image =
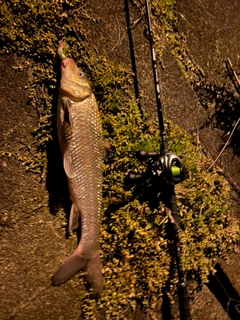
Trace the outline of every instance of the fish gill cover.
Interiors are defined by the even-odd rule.
[[[69,47],[68,53],[78,64],[83,66],[91,81],[101,113],[104,138],[109,140],[112,146],[110,153],[105,162],[104,177],[104,197],[100,241],[105,287],[101,300],[96,302],[90,292],[86,292],[80,302],[84,319],[96,319],[99,309],[106,319],[126,319],[129,312],[136,310],[138,304],[150,319],[155,319],[157,307],[164,288],[171,298],[176,289],[177,275],[172,266],[171,244],[167,236],[165,227],[167,220],[162,206],[150,208],[149,198],[144,198],[133,187],[127,190],[124,186],[124,178],[129,170],[141,172],[145,170],[144,165],[137,162],[135,158],[135,152],[140,149],[149,150],[158,150],[159,146],[158,132],[148,122],[145,116],[140,111],[131,90],[132,72],[120,64],[116,65],[102,56],[98,56],[90,49],[86,49],[87,30],[83,21],[87,20],[97,27],[98,18],[92,17],[85,1],[7,0],[2,4],[3,21],[1,32],[3,40],[2,54],[15,53],[25,57],[27,64],[14,66],[18,71],[30,65],[32,70],[32,79],[28,87],[29,101],[36,109],[39,118],[38,125],[34,133],[38,152],[33,159],[23,159],[26,169],[38,173],[44,182],[47,175],[47,148],[52,139],[56,139],[56,129],[48,115],[52,114],[56,92],[59,65],[56,58],[56,51],[60,39],[64,39]],[[182,246],[182,263],[188,279],[200,284],[206,282],[209,272],[213,270],[214,261],[231,250],[239,237],[238,225],[236,221],[229,213],[228,201],[229,187],[220,170],[216,167],[210,171],[208,169],[210,162],[197,147],[193,138],[168,121],[167,126],[169,149],[184,158],[189,175],[188,179],[176,187],[182,227],[180,234]],[[158,15],[161,13],[162,32],[169,32],[174,15],[173,10],[175,1],[153,1],[153,12]],[[134,1],[136,6],[141,7],[143,1]]]

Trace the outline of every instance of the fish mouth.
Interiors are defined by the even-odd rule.
[[[62,63],[61,62],[63,68],[65,69],[69,63],[72,59],[68,58],[67,58],[63,60]]]

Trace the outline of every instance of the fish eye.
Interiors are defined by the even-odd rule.
[[[80,71],[78,74],[78,75],[80,78],[84,76],[85,75],[84,72]]]

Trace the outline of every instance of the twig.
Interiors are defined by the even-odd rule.
[[[116,48],[122,41],[126,35],[128,30],[133,30],[136,26],[137,25],[140,23],[144,16],[144,10],[141,10],[141,17],[135,20],[127,29],[122,36],[123,37],[120,37],[121,29],[120,31],[119,21],[117,20],[119,30],[118,39],[117,43],[114,46],[110,51],[111,52],[115,50]]]
[[[235,87],[235,88],[240,95],[240,81],[236,73],[233,68],[231,61],[228,57],[226,60],[226,61],[228,69],[230,73],[233,77],[234,78],[233,83]]]
[[[239,122],[240,122],[240,118],[239,118],[236,123],[227,141],[221,151],[217,157],[213,162],[209,168],[209,170],[213,167],[224,151],[228,144],[234,132],[237,127]]]
[[[172,214],[170,209],[166,207],[165,206],[165,211],[171,223],[176,225],[179,230],[181,230],[180,226],[178,224],[174,218]]]
[[[110,51],[110,52],[114,51],[114,50],[122,41],[125,35],[125,33],[121,38],[121,31],[118,19],[117,18],[118,30],[118,40],[116,44],[114,46]]]
[[[142,8],[141,13],[140,12],[141,16],[132,23],[131,23],[130,27],[129,25],[130,30],[133,30],[142,20],[145,14],[145,8]]]
[[[180,17],[184,20],[192,27],[194,26],[184,17],[184,15],[179,12],[175,10],[175,11],[179,16],[180,14]]]

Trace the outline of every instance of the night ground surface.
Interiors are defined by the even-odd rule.
[[[1,206],[0,227],[0,316],[0,320],[41,319],[81,319],[81,312],[79,304],[79,283],[77,278],[59,288],[50,287],[50,278],[63,257],[72,252],[76,244],[75,236],[65,240],[65,230],[61,227],[59,219],[51,214],[49,208],[49,195],[44,182],[40,182],[38,176],[27,171],[14,156],[1,158],[0,175],[1,182],[0,191]],[[230,58],[237,73],[240,74],[240,8],[237,0],[183,0],[178,2],[176,9],[178,14],[177,32],[182,32],[184,44],[188,49],[189,56],[204,72],[206,85],[215,83],[221,89],[226,81],[231,82],[223,72],[225,59]],[[240,108],[232,115],[230,106],[226,104],[217,111],[209,122],[209,116],[201,103],[205,93],[199,93],[186,79],[166,43],[163,55],[164,70],[160,74],[162,99],[165,115],[186,130],[194,135],[206,154],[214,160],[221,150],[229,134],[229,121],[236,121],[240,116]],[[25,89],[32,72],[27,68],[22,71],[13,70],[11,66],[24,62],[13,56],[0,56],[1,77],[0,82],[1,103],[0,114],[0,149],[13,153],[18,149],[20,156],[28,158],[36,151],[31,145],[34,138],[31,134],[37,123],[37,115],[35,109],[27,104],[28,95]],[[101,20],[92,30],[89,24],[89,46],[95,46],[101,54],[114,61],[131,66],[128,36],[126,30],[126,15],[124,9],[124,1],[115,1],[89,0],[92,13]],[[149,47],[148,41],[144,35],[144,21],[141,21],[132,31],[142,107],[147,110],[152,118],[156,118]],[[218,163],[223,170],[232,187],[231,197],[233,201],[233,214],[240,217],[240,124],[233,135],[232,141],[221,157]],[[210,290],[205,285],[202,291],[196,294],[191,304],[193,319],[226,320],[231,318]],[[240,292],[240,263],[238,253],[229,257],[229,265],[221,261],[221,265],[237,291]],[[132,20],[140,18],[140,12],[131,9]],[[143,319],[140,314],[128,319]],[[20,147],[28,145],[28,150]],[[230,89],[236,93],[232,85]]]

